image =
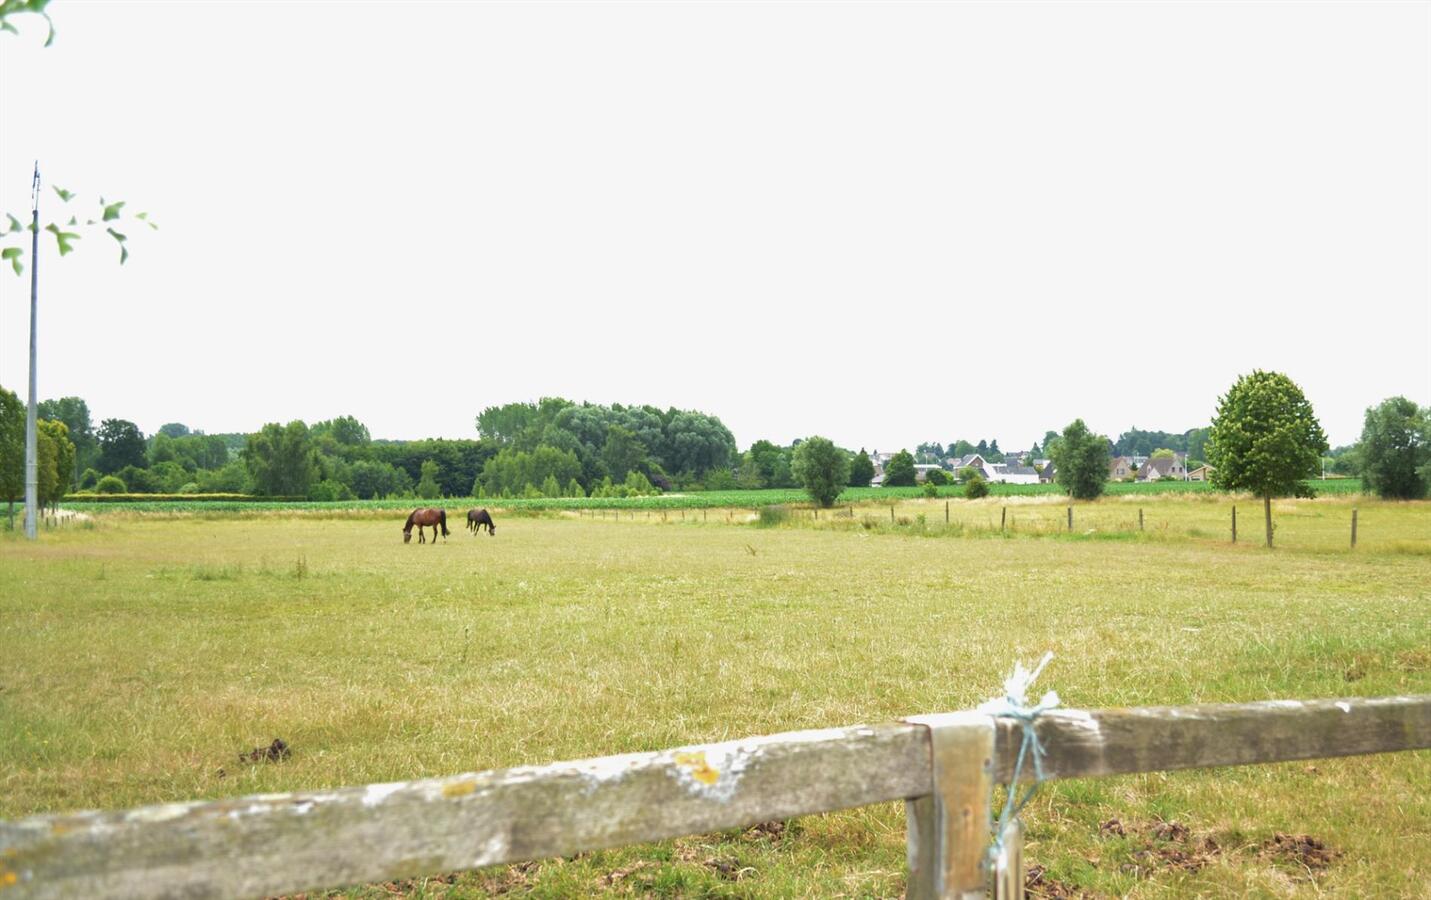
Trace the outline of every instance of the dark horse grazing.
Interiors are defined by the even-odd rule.
[[[425,537],[423,531],[424,526],[433,527],[435,545],[439,527],[444,538],[449,534],[446,524],[445,510],[434,508],[421,508],[413,511],[407,519],[403,529],[404,543],[410,542],[413,525],[418,525],[419,537],[419,543],[425,543]]]
[[[468,510],[467,519],[467,525],[468,529],[472,530],[474,535],[484,526],[488,529],[489,536],[495,536],[495,525],[488,511],[485,508]]]

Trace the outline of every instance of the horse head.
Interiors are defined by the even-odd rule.
[[[406,544],[410,542],[411,538],[411,531],[405,530],[403,534],[403,542]]]

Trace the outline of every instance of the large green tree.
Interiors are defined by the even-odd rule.
[[[6,501],[8,506],[7,514],[9,527],[13,530],[14,504],[24,496],[25,487],[24,466],[26,409],[14,393],[0,386],[0,497]]]
[[[849,485],[857,487],[869,487],[875,473],[874,465],[866,450],[862,448],[856,456],[851,460],[849,480]]]
[[[1382,497],[1394,499],[1420,499],[1426,496],[1431,485],[1431,408],[1421,407],[1403,396],[1396,396],[1366,410],[1363,430],[1356,455],[1364,485]]]
[[[917,475],[914,459],[911,453],[903,449],[893,455],[885,467],[884,478],[882,483],[884,487],[911,486],[916,485]]]
[[[75,444],[69,439],[67,426],[63,422],[47,419],[37,421],[37,441],[42,440],[48,445],[40,456],[40,465],[38,471],[38,504],[56,508],[71,487],[76,455]]]
[[[1321,454],[1328,449],[1326,437],[1302,389],[1284,374],[1258,370],[1240,378],[1220,400],[1206,448],[1208,462],[1213,468],[1212,481],[1220,489],[1246,491],[1264,499],[1267,547],[1274,546],[1270,499],[1304,492],[1303,481],[1319,472]]]
[[[67,426],[69,437],[76,447],[75,474],[76,480],[79,472],[96,465],[99,453],[98,441],[95,435],[87,403],[80,397],[64,397],[42,401],[37,406],[37,417],[61,421]]]
[[[268,423],[257,433],[249,435],[243,455],[256,492],[263,495],[306,497],[319,474],[317,455],[313,447],[308,427],[299,419],[286,424]]]
[[[1076,419],[1065,427],[1061,436],[1053,442],[1049,452],[1055,467],[1055,479],[1073,499],[1088,500],[1094,499],[1102,494],[1108,473],[1110,459],[1109,442],[1106,437],[1092,433],[1081,419]]]
[[[628,473],[639,468],[647,456],[646,449],[634,432],[620,425],[614,423],[607,426],[606,437],[601,450],[601,458],[607,472],[614,481],[624,481]]]
[[[118,472],[128,466],[143,468],[148,465],[146,442],[138,427],[131,421],[119,419],[104,419],[101,424],[97,434],[100,452],[96,467],[100,471],[107,474]]]
[[[822,507],[831,507],[842,490],[848,483],[850,475],[850,461],[848,453],[835,446],[828,438],[812,436],[799,444],[795,449],[792,462],[792,471],[810,497]]]

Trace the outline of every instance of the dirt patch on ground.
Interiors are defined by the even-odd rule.
[[[1322,842],[1309,835],[1289,835],[1278,832],[1271,838],[1264,841],[1259,846],[1259,853],[1263,858],[1278,862],[1291,864],[1313,872],[1318,872],[1326,869],[1341,855],[1340,851],[1329,848]]]
[[[1050,877],[1042,865],[1033,865],[1026,870],[1025,891],[1027,896],[1033,898],[1082,898],[1095,896],[1085,890]]]

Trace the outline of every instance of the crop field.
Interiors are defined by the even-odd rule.
[[[751,509],[774,504],[808,504],[808,497],[802,489],[775,489],[684,492],[625,498],[468,498],[422,499],[402,498],[338,501],[274,500],[228,494],[198,495],[161,495],[152,500],[141,494],[107,495],[80,494],[66,497],[65,508],[98,514],[116,508],[144,512],[195,512],[214,513],[262,510],[286,510],[310,512],[362,510],[408,510],[418,505],[445,505],[451,508],[477,506],[529,510],[619,509],[634,510],[741,508]],[[1181,495],[1218,496],[1209,482],[1171,482],[1112,483],[1105,486],[1111,497]],[[925,498],[923,486],[883,488],[848,488],[841,494],[840,503],[863,504]],[[1064,493],[1057,484],[991,484],[988,489],[994,497],[1055,497]],[[1361,488],[1360,479],[1342,478],[1308,482],[1308,487],[1321,496],[1355,495]],[[962,485],[937,487],[939,499],[964,498]]]
[[[949,501],[902,497],[892,504],[859,497],[840,510],[757,515],[752,508],[669,507],[499,512],[496,538],[454,531],[437,545],[401,544],[402,513],[389,510],[108,511],[44,533],[37,544],[0,534],[0,817],[357,784],[628,752],[971,707],[995,694],[1014,660],[1057,654],[1038,684],[1076,708],[1431,693],[1431,505],[1339,497],[1274,503],[1278,550],[1262,549],[1261,503],[1218,495],[1128,495],[1075,506],[1071,532],[1061,498],[1008,496]],[[1027,863],[1043,867],[1042,887],[1049,896],[1431,896],[1431,752],[1047,784],[1027,811]],[[904,808],[887,804],[675,841],[343,891],[350,897],[636,894],[671,896],[900,896],[905,880]],[[292,748],[282,761],[241,755],[278,737]],[[1359,509],[1359,546],[1348,546],[1351,508]],[[1239,511],[1239,544],[1227,540],[1232,503]]]

